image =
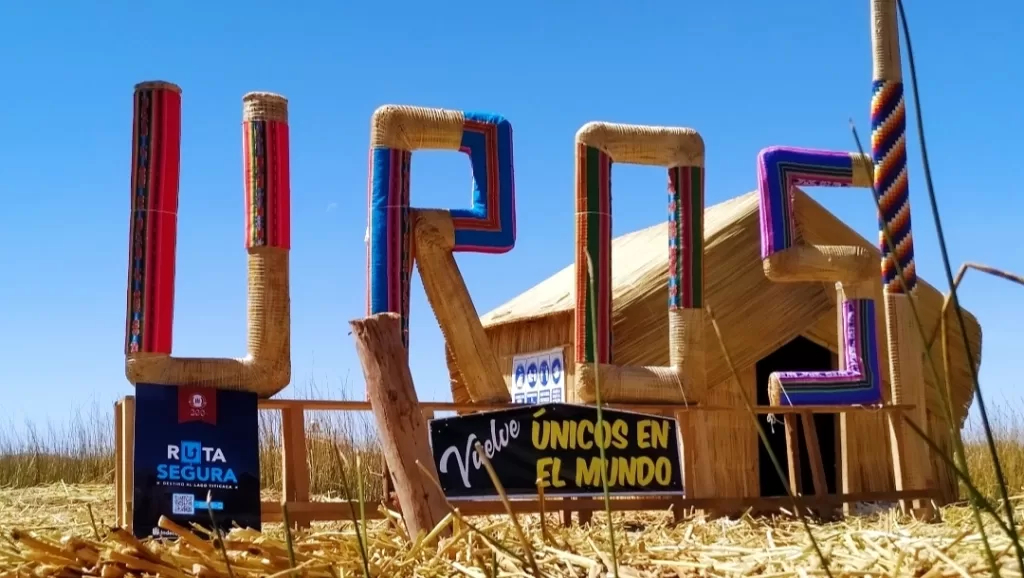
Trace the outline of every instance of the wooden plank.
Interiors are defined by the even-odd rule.
[[[581,526],[588,524],[592,521],[593,510],[577,510],[578,514],[577,514],[580,527]]]
[[[124,495],[122,517],[124,528],[131,532],[133,524],[134,472],[134,444],[135,422],[135,396],[126,396],[122,401],[122,417],[121,421],[123,446],[122,455],[122,482],[124,490]]]
[[[788,464],[788,478],[791,490],[794,495],[799,495],[803,493],[802,486],[801,464],[799,448],[799,431],[798,422],[799,416],[792,414],[786,414],[784,418],[785,435]]]
[[[821,456],[821,451],[818,437],[813,418],[813,414],[809,413],[801,414],[803,430],[811,471],[815,494],[817,496],[821,496],[828,493],[825,473]]]
[[[815,497],[820,498],[828,495],[827,479],[824,469],[820,445],[813,413],[803,413],[801,418],[805,440],[815,493]],[[819,515],[830,520],[835,514],[834,509],[824,504],[819,510]]]
[[[304,412],[302,408],[291,407],[281,411],[282,419],[282,435],[281,456],[282,478],[282,501],[293,502],[308,502],[310,498],[310,476],[308,466],[308,447],[305,426]],[[290,521],[298,528],[309,528],[309,519],[297,511]]]
[[[855,448],[852,437],[853,424],[849,422],[849,415],[839,415],[839,437],[838,441],[839,447],[837,455],[839,460],[837,487],[839,494],[850,494],[861,489],[856,482],[857,471],[855,467],[857,462],[854,456]],[[849,504],[844,504],[844,513],[849,515],[851,511]],[[889,416],[897,415],[890,412]]]
[[[809,411],[813,413],[834,413],[838,414],[865,411],[887,413],[894,411],[908,411],[914,408],[912,404],[879,405],[877,406],[842,405],[774,406],[756,406],[751,409],[753,413],[760,415],[772,414],[781,415]],[[369,401],[327,400],[261,399],[259,403],[259,410],[279,410],[291,407],[301,407],[307,411],[368,411],[372,410]],[[747,413],[747,408],[739,406],[680,404],[622,403],[605,403],[602,407],[654,414],[688,412],[704,412]],[[516,408],[521,406],[510,402],[484,403],[461,403],[437,401],[418,402],[420,409],[449,412],[466,412],[499,410]]]
[[[125,522],[123,518],[124,512],[124,501],[123,456],[124,444],[122,418],[122,403],[119,399],[114,405],[115,467],[114,475],[115,495],[115,526],[123,526]]]
[[[683,413],[665,412],[661,415],[674,418],[677,422],[678,434],[678,444],[680,455],[677,462],[682,468],[681,476],[685,493],[692,494],[692,490],[695,486],[694,477],[696,463],[694,458],[695,448],[694,437],[691,433],[691,420],[693,416]],[[673,504],[673,519],[675,523],[683,522],[686,512],[681,500],[684,496],[680,496]]]
[[[785,496],[774,497],[685,499],[681,501],[684,507],[717,511],[769,510],[790,511],[794,500],[799,507],[820,509],[826,506],[840,505],[844,500],[852,502],[886,502],[935,497],[935,491],[916,490],[904,492],[872,492],[852,494],[845,496],[830,494],[822,496],[800,496],[793,499]],[[289,514],[300,513],[319,521],[352,520],[351,506],[346,502],[328,502],[287,503]],[[612,498],[611,503],[612,511],[661,511],[666,512],[678,502],[674,496],[626,499]],[[505,506],[498,500],[451,500],[450,507],[458,508],[463,516],[485,516],[505,513]],[[584,511],[603,511],[605,506],[602,498],[579,498],[574,500],[545,499],[544,507],[547,512],[571,510]],[[512,512],[519,514],[539,513],[541,505],[539,498],[510,500]],[[277,502],[262,502],[262,522],[281,522],[281,504]],[[367,518],[377,519],[383,516],[376,508],[367,508]]]

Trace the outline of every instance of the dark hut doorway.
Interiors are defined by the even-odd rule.
[[[803,337],[799,336],[756,363],[757,393],[757,404],[763,406],[769,405],[768,382],[770,374],[775,371],[824,370],[834,369],[832,351]],[[836,450],[837,424],[836,414],[816,414],[814,420],[822,456],[828,492],[835,493],[837,477],[837,454]],[[780,479],[763,442],[758,438],[759,479],[761,495],[765,497],[786,495],[785,487]],[[789,471],[784,427],[781,422],[782,416],[777,416],[779,422],[773,425],[767,423],[766,416],[761,415],[759,420],[768,438],[771,449],[779,461],[784,472]],[[813,480],[802,428],[806,426],[801,419],[798,429],[801,470],[801,487],[808,491],[813,491]]]

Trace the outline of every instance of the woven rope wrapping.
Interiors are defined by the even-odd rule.
[[[873,299],[847,297],[841,284],[837,284],[839,316],[839,354],[840,366],[837,371],[798,371],[776,372],[769,375],[769,396],[771,405],[824,405],[847,404],[869,405],[881,403],[881,380],[875,320],[875,303]]]
[[[788,250],[775,254],[763,261],[763,267],[767,278],[772,281],[790,283],[832,281],[847,283],[856,283],[874,278],[877,274],[878,260],[865,248],[856,246],[810,245],[799,244]]]
[[[906,143],[906,117],[902,83],[897,81],[876,80],[873,85],[871,109],[872,137],[872,152],[875,162],[875,189],[879,195],[880,221],[879,245],[882,256],[882,274],[884,283],[890,293],[901,293],[914,290],[917,282],[910,211]],[[890,244],[885,240],[886,225],[896,253],[890,251]],[[905,288],[895,263],[898,262],[906,282]]]
[[[899,34],[896,26],[897,18],[897,5],[895,0],[871,0],[870,12],[872,33],[873,79],[902,82],[899,42]]]
[[[885,315],[889,352],[888,358],[890,370],[891,399],[893,404],[908,404],[915,405],[915,414],[922,401],[914,395],[924,391],[924,368],[920,358],[924,355],[920,337],[914,318],[908,294],[902,293],[890,293],[887,288],[883,293],[885,304]],[[922,410],[919,416],[913,416],[919,426],[924,427],[927,423],[921,418],[927,414]]]
[[[251,122],[270,121],[288,123],[288,114],[287,99],[277,94],[257,91],[248,93],[243,96],[243,122]]]
[[[183,384],[251,391],[268,398],[284,388],[290,380],[290,310],[288,258],[290,243],[290,188],[288,147],[287,100],[269,93],[250,93],[243,98],[243,121],[246,245],[248,253],[248,355],[243,358],[171,358],[174,270],[180,148],[180,89],[166,82],[150,82],[136,85],[133,139],[132,210],[129,255],[128,321],[126,343],[126,375],[131,383]]]
[[[761,151],[758,157],[760,203],[761,251],[766,276],[776,282],[839,282],[837,288],[842,295],[841,283],[862,284],[875,278],[869,253],[857,246],[816,246],[796,243],[797,234],[791,197],[796,186],[870,187],[871,181],[870,159],[860,154],[785,147],[770,147]],[[867,404],[881,402],[877,343],[875,334],[874,301],[870,299],[847,299],[841,296],[838,301],[843,320],[839,328],[840,356],[844,363],[838,371],[793,371],[772,373],[769,378],[769,394],[772,405]]]
[[[407,347],[412,265],[415,256],[422,266],[434,266],[438,271],[422,272],[426,287],[428,275],[433,284],[428,290],[444,291],[446,284],[463,288],[464,284],[451,256],[451,252],[503,253],[513,249],[515,241],[515,216],[512,131],[510,123],[500,115],[418,107],[389,105],[376,109],[371,121],[368,209],[367,277],[368,313],[394,312],[400,314],[404,339]],[[425,149],[459,151],[468,155],[473,175],[472,206],[468,209],[447,209],[448,223],[441,223],[435,215],[431,217],[431,231],[450,226],[451,234],[433,234],[430,238],[444,245],[430,246],[413,242],[413,223],[419,210],[411,208],[410,171],[413,151]],[[453,304],[434,301],[433,305],[458,367],[480,378],[466,386],[473,401],[488,401],[507,394],[497,363],[465,341],[483,335],[482,326],[468,329],[454,326],[462,322],[445,315],[463,317],[444,307]],[[460,290],[456,310],[475,310],[467,294]],[[480,324],[476,314],[469,323]]]
[[[704,280],[704,145],[700,134],[689,128],[657,127],[591,122],[578,131],[576,141],[576,287],[575,338],[576,384],[578,396],[584,401],[594,401],[596,394],[595,376],[600,373],[603,398],[612,401],[641,401],[690,402],[701,396],[704,387],[703,314]],[[670,367],[619,367],[612,365],[611,206],[611,168],[613,162],[666,167],[668,171],[669,285]],[[593,267],[593,291],[587,260],[589,254]]]

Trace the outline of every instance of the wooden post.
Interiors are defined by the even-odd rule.
[[[308,503],[310,499],[310,475],[308,465],[308,450],[304,416],[304,409],[300,407],[290,407],[281,411],[282,419],[282,503]],[[292,514],[290,520],[297,528],[309,528],[309,516]]]
[[[432,470],[433,460],[429,446],[427,425],[421,412],[408,363],[407,353],[402,341],[400,317],[393,313],[382,313],[349,322],[366,380],[368,398],[381,436],[381,445],[388,468],[393,474],[396,492],[409,535],[413,537],[430,532],[446,514],[445,498],[433,481],[426,479],[417,462]]]
[[[828,493],[826,474],[823,465],[819,440],[816,429],[816,425],[813,412],[805,411],[800,414],[807,452],[812,474],[812,481],[816,498],[825,498]],[[836,513],[834,507],[822,504],[817,510],[819,515],[825,519],[833,519]]]
[[[715,484],[713,464],[712,466],[714,442],[712,427],[715,417],[697,407],[690,410],[676,413],[676,418],[680,426],[680,435],[688,436],[682,443],[684,450],[684,469],[691,469],[691,474],[684,473],[684,480],[692,485],[685,487],[686,498],[721,498],[720,490]],[[703,513],[708,517],[718,517],[732,513],[723,511],[719,508],[706,508]],[[685,430],[681,427],[684,422],[687,424]]]
[[[126,396],[121,403],[122,416],[120,421],[122,432],[121,437],[123,444],[121,453],[122,469],[122,487],[124,491],[124,498],[122,502],[122,526],[131,532],[133,525],[134,478],[134,448],[135,416],[135,396]]]
[[[799,448],[799,427],[798,423],[799,417],[797,414],[785,414],[784,421],[785,435],[788,465],[788,478],[791,490],[796,495],[803,495],[801,462]],[[808,446],[808,452],[810,456],[810,449]],[[803,427],[807,427],[806,422]]]
[[[115,526],[122,527],[126,524],[123,518],[124,512],[124,498],[123,459],[124,441],[123,436],[122,413],[122,401],[115,401],[114,408],[114,428],[115,450],[115,468],[114,472],[115,492]]]

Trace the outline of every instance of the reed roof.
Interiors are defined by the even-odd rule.
[[[772,283],[764,276],[759,253],[758,194],[754,191],[708,207],[705,212],[705,298],[721,328],[726,347],[738,370],[748,367],[792,339],[801,335],[837,352],[835,285],[822,283]],[[613,357],[620,364],[657,364],[667,362],[668,340],[667,322],[668,228],[662,223],[615,238],[612,243],[613,327]],[[548,318],[571,323],[574,305],[574,268],[572,264],[482,316],[481,321],[493,341],[495,332],[526,331],[538,321]],[[800,189],[796,190],[793,202],[798,242],[862,246],[878,254],[877,248]],[[965,348],[956,329],[956,317],[950,311],[946,321],[950,328],[952,401],[962,425],[973,396],[973,385]],[[915,295],[926,336],[931,336],[937,330],[943,295],[921,278]],[[711,388],[732,378],[710,326],[704,334],[713,340],[707,348],[708,383]],[[976,366],[981,364],[981,328],[976,318],[965,310],[970,347]],[[884,365],[888,355],[885,339],[884,308],[879,307],[880,359]],[[935,339],[932,350],[938,372],[942,370],[940,341]],[[932,396],[938,395],[935,376],[925,369]],[[931,398],[928,407],[936,412],[940,400]],[[876,297],[881,304],[881,284]]]

